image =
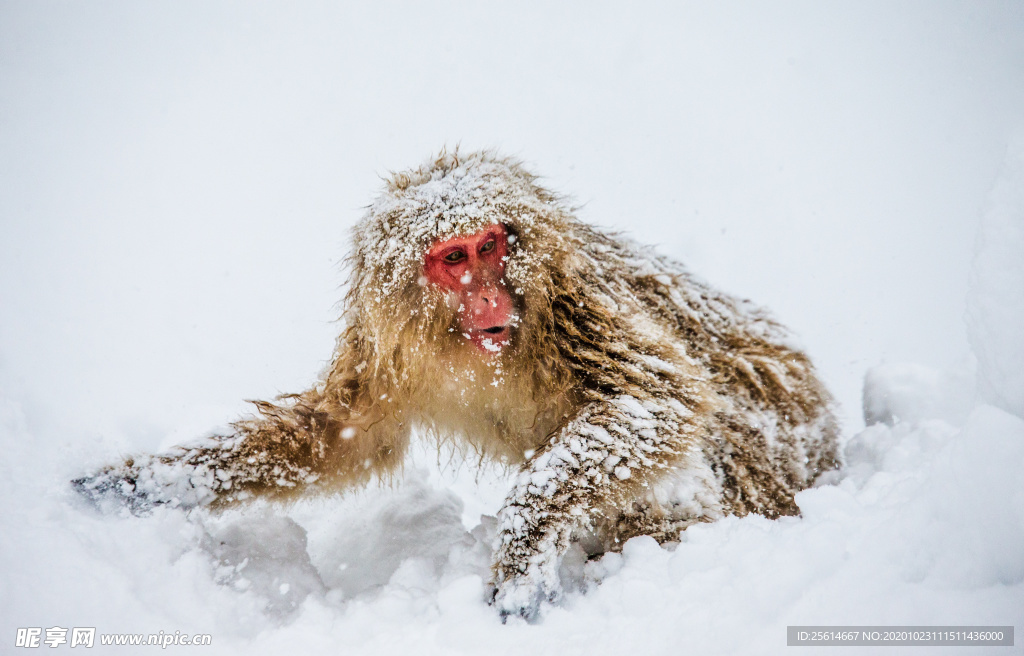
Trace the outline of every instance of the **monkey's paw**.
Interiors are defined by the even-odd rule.
[[[142,456],[72,481],[72,486],[102,512],[114,512],[123,508],[136,515],[148,515],[156,506],[165,505],[174,508],[189,509],[208,504],[215,499],[218,480],[210,468],[203,465],[195,465],[171,456]]]
[[[166,502],[148,494],[139,488],[137,472],[129,467],[107,469],[95,474],[81,477],[71,481],[72,487],[100,512],[111,512],[124,508],[134,515],[141,516],[150,514],[155,506]]]
[[[509,617],[519,617],[533,624],[539,620],[541,603],[554,603],[561,595],[561,589],[556,585],[547,584],[529,572],[522,576],[510,578],[493,586],[490,604],[498,610],[502,623],[506,622]]]

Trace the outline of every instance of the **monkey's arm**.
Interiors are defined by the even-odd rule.
[[[137,457],[71,482],[77,490],[100,507],[120,504],[137,514],[163,504],[185,508],[209,505],[221,505],[257,496],[282,498],[311,485],[325,489],[360,483],[401,463],[409,433],[395,418],[377,411],[377,416],[355,415],[346,407],[328,401],[315,389],[279,405],[257,402],[260,415],[234,424],[232,434],[212,436],[190,446],[178,447],[162,454]]]
[[[553,601],[561,595],[558,571],[561,556],[567,551],[573,531],[610,509],[619,508],[668,467],[680,460],[694,441],[694,427],[687,421],[694,414],[673,398],[642,401],[624,395],[589,405],[525,464],[501,512],[493,568],[494,602],[502,616],[517,615],[530,619],[536,617],[541,601]]]

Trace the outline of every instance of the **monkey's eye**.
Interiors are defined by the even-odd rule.
[[[457,263],[461,261],[466,258],[466,254],[460,250],[455,250],[448,254],[442,258],[448,263]]]
[[[480,249],[480,253],[486,253],[495,249],[496,243],[495,239],[491,239],[484,244]]]

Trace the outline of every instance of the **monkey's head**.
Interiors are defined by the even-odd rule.
[[[346,320],[355,327],[376,360],[396,373],[414,360],[433,359],[489,362],[493,367],[515,359],[519,351],[535,349],[534,336],[550,305],[551,269],[564,258],[566,229],[571,218],[554,195],[534,183],[535,178],[514,161],[489,152],[462,154],[455,152],[432,159],[418,169],[392,175],[384,190],[355,229]]]

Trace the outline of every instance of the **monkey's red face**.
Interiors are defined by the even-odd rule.
[[[496,224],[474,234],[434,243],[425,255],[424,270],[426,280],[453,294],[459,303],[460,330],[480,351],[496,353],[509,343],[514,304],[503,280],[508,250],[508,233],[504,226]]]

